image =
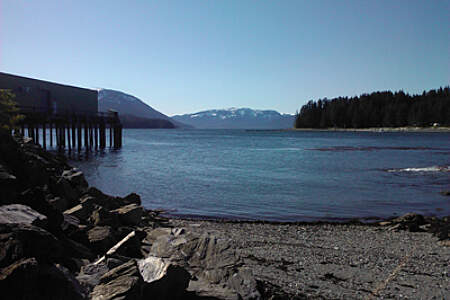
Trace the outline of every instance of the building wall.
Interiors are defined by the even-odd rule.
[[[85,113],[89,114],[98,112],[98,92],[93,90],[64,85],[40,80],[23,77],[0,72],[0,89],[10,89],[16,96],[15,101],[21,106],[31,110],[43,111],[57,113],[73,113],[81,114]]]

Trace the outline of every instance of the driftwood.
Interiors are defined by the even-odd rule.
[[[133,231],[130,233],[124,238],[110,249],[106,252],[107,253],[94,263],[96,265],[102,262],[109,256],[114,255],[121,246],[136,235],[135,231]]]

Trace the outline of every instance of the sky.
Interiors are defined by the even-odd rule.
[[[420,0],[296,1],[249,1],[243,0],[175,1],[53,0],[0,0],[0,71],[18,75],[89,88],[111,88],[136,96],[154,108],[168,115],[191,113],[214,108],[247,107],[258,109],[274,109],[283,113],[294,113],[309,100],[358,95],[375,91],[388,90],[414,93],[449,85],[450,79],[450,0]]]

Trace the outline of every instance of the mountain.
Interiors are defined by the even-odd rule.
[[[293,127],[295,116],[287,114],[280,114],[279,112],[272,110],[255,110],[248,108],[231,108],[229,109],[217,109],[198,112],[199,113],[172,116],[172,119],[195,127],[201,129],[284,129]]]
[[[107,89],[101,89],[98,93],[98,108],[100,112],[105,112],[111,109],[119,112],[119,118],[122,114],[126,120],[123,127],[127,127],[126,124],[130,124],[131,128],[162,128],[160,127],[153,127],[152,123],[165,128],[174,128],[172,127],[185,128],[189,127],[157,111],[139,99],[131,95],[118,91]],[[163,122],[160,120],[167,120],[175,126],[167,127],[165,125],[170,126],[167,122]],[[153,119],[146,122],[146,119]]]

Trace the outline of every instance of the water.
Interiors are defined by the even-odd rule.
[[[415,212],[427,215],[450,215],[450,197],[441,195],[441,190],[450,190],[450,133],[381,133],[359,132],[289,132],[222,130],[151,130],[129,129],[124,131],[124,142],[121,150],[91,155],[89,159],[71,161],[84,172],[89,183],[110,194],[123,196],[132,192],[140,193],[145,207],[151,209],[165,209],[170,215],[247,219],[259,219],[277,221],[295,221],[321,219],[335,220],[376,216],[383,218],[410,212]]]

